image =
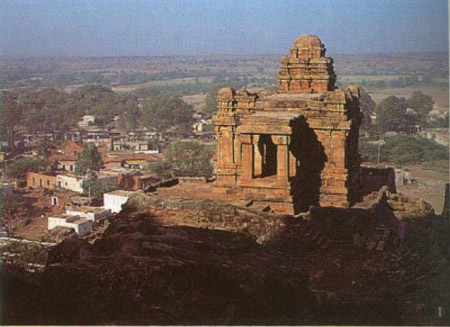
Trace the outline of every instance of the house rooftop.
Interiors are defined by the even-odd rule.
[[[51,171],[44,171],[42,172],[27,172],[30,173],[42,175],[55,177],[53,176],[55,176],[59,173]]]
[[[115,191],[111,191],[113,192],[104,193],[107,195],[113,195],[124,196],[128,196],[128,197],[134,194],[136,192],[130,191],[121,190],[117,190]]]
[[[60,214],[56,215],[55,215],[48,217],[51,218],[64,219],[67,223],[78,224],[79,224],[83,223],[87,221],[87,219],[83,218],[78,215]]]
[[[99,213],[104,212],[109,210],[102,207],[80,206],[82,207],[69,207],[65,209],[67,210],[80,212],[91,213]]]

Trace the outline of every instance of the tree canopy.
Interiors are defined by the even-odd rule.
[[[208,92],[205,100],[206,102],[205,106],[202,109],[206,114],[211,115],[215,114],[217,110],[218,103],[217,99],[217,95],[218,89],[213,89]]]
[[[376,107],[377,120],[377,124],[380,132],[383,133],[389,130],[396,131],[402,131],[409,125],[420,124],[422,127],[428,125],[427,120],[428,113],[433,109],[434,102],[432,97],[424,94],[420,91],[414,91],[410,99],[401,98],[394,96],[390,96],[381,101]]]
[[[359,98],[361,110],[364,116],[364,121],[363,119],[362,127],[364,130],[368,130],[371,123],[371,120],[370,115],[374,112],[376,105],[375,101],[374,101],[368,93],[362,88],[360,88],[360,98]]]
[[[212,147],[206,147],[198,142],[190,141],[186,142],[180,141],[169,145],[164,152],[164,157],[175,174],[181,176],[200,176],[209,177],[212,173],[213,169],[211,164],[211,160],[214,150]]]
[[[418,122],[423,123],[421,124],[425,123],[427,117],[429,113],[433,108],[434,102],[432,97],[428,95],[426,95],[419,90],[420,91],[415,91],[413,92],[411,97],[408,101],[408,106],[416,111],[418,115]]]
[[[110,181],[105,181],[100,179],[94,178],[87,180],[83,185],[84,193],[96,198],[102,197],[104,193],[110,192],[118,189],[118,185],[117,184]]]
[[[407,163],[413,163],[440,160],[448,160],[449,156],[448,150],[446,147],[424,138],[407,135],[400,135],[398,136],[386,139],[386,144],[382,146],[380,150],[381,157],[381,161],[388,162],[392,162],[401,165]],[[375,162],[377,159],[377,145],[369,144],[361,138],[360,143],[360,149],[363,160],[371,161]]]
[[[408,124],[407,120],[405,119],[408,106],[408,104],[405,98],[399,98],[395,96],[389,96],[380,102],[376,107],[377,120],[377,124],[379,131],[383,134],[387,131],[396,131],[403,130]]]
[[[18,179],[26,177],[27,172],[39,172],[43,167],[44,169],[45,163],[41,159],[35,158],[30,158],[24,157],[26,158],[21,158],[14,161],[6,168],[6,174],[8,178]]]
[[[97,171],[101,169],[103,165],[101,155],[98,151],[95,145],[91,143],[86,143],[88,144],[84,144],[81,151],[77,153],[77,159],[75,167],[75,173],[79,175],[83,175],[89,171]]]
[[[144,113],[143,119],[144,125],[159,132],[163,132],[171,129],[180,134],[190,134],[192,129],[193,117],[194,112],[193,108],[178,97],[171,96],[166,94],[161,93],[145,100],[143,115]]]

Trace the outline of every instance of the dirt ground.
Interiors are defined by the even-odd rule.
[[[199,94],[187,95],[183,96],[182,99],[185,102],[193,106],[194,110],[199,111],[203,108],[204,105],[206,105],[206,93],[197,93]]]
[[[397,187],[397,191],[409,197],[422,198],[433,206],[437,214],[441,213],[443,209],[445,192],[445,183],[450,182],[448,161],[439,161],[437,162],[423,164],[407,165],[402,168],[408,168],[411,172],[411,176],[413,180],[412,184]]]
[[[61,206],[50,206],[50,195],[45,195],[42,191],[36,190],[30,191],[22,191],[22,196],[29,208],[30,216],[26,217],[16,217],[13,221],[12,227],[13,227],[14,236],[30,240],[40,240],[43,235],[47,232],[48,224],[48,217],[55,214],[59,214],[64,212],[64,208]],[[57,195],[62,197],[63,191],[62,193]]]
[[[405,97],[407,98],[411,97],[412,93],[419,90],[423,92],[424,94],[432,96],[436,104],[446,107],[450,106],[449,105],[449,91],[448,87],[440,86],[428,86],[421,85],[417,86],[413,86],[400,88],[373,88],[367,87],[366,90],[370,95],[374,101],[378,103],[385,98],[389,96]]]
[[[408,165],[401,168],[410,170],[413,183],[409,185],[398,186],[397,191],[409,197],[416,198],[422,198],[427,202],[431,204],[437,214],[441,213],[444,205],[445,187],[445,183],[450,182],[448,162],[443,161],[433,163]],[[220,200],[234,204],[243,204],[244,201],[237,199],[231,195],[214,192],[212,183],[206,183],[199,181],[191,181],[187,182],[183,182],[171,188],[159,188],[157,193],[164,197],[170,198],[185,197],[191,197],[205,199]]]

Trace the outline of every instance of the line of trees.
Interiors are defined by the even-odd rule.
[[[434,101],[433,101],[432,97],[424,94],[420,91],[414,91],[410,99],[401,98],[394,96],[390,96],[380,102],[376,107],[377,122],[376,121],[379,132],[383,134],[387,131],[404,131],[408,126],[418,124],[424,127],[427,123],[427,117],[429,113],[433,108]]]
[[[386,144],[381,147],[380,152],[380,161],[385,162],[392,162],[396,164],[401,165],[408,163],[418,163],[427,161],[448,160],[449,156],[448,148],[427,139],[416,136],[408,135],[400,135],[398,136],[386,139]],[[363,160],[373,162],[377,161],[378,149],[377,145],[369,144],[364,138],[360,138],[360,152]]]
[[[53,88],[17,90],[13,91],[2,91],[2,118],[0,122],[0,135],[2,140],[14,145],[14,134],[18,127],[22,126],[30,133],[42,132],[51,133],[56,130],[65,131],[76,126],[81,117],[86,114],[95,115],[97,123],[102,127],[107,127],[113,116],[119,115],[119,128],[127,132],[132,131],[140,127],[148,127],[158,131],[164,131],[172,129],[180,133],[187,133],[191,132],[193,110],[191,106],[185,103],[177,96],[161,92],[148,92],[143,99],[143,105],[139,106],[138,95],[142,96],[143,92],[137,94],[133,93],[114,93],[111,88],[99,85],[86,85],[70,93]]]

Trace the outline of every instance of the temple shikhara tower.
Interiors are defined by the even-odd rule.
[[[222,88],[218,93],[218,111],[214,119],[214,128],[217,139],[217,157],[215,191],[234,194],[241,199],[269,205],[275,213],[294,214],[308,210],[310,205],[347,207],[353,202],[359,188],[359,173],[358,134],[362,116],[359,107],[359,92],[356,86],[341,90],[335,87],[336,76],[333,69],[333,59],[325,56],[325,47],[318,37],[313,35],[302,35],[294,43],[288,57],[282,56],[277,92],[257,95],[249,92],[244,88],[236,92],[233,88]]]

